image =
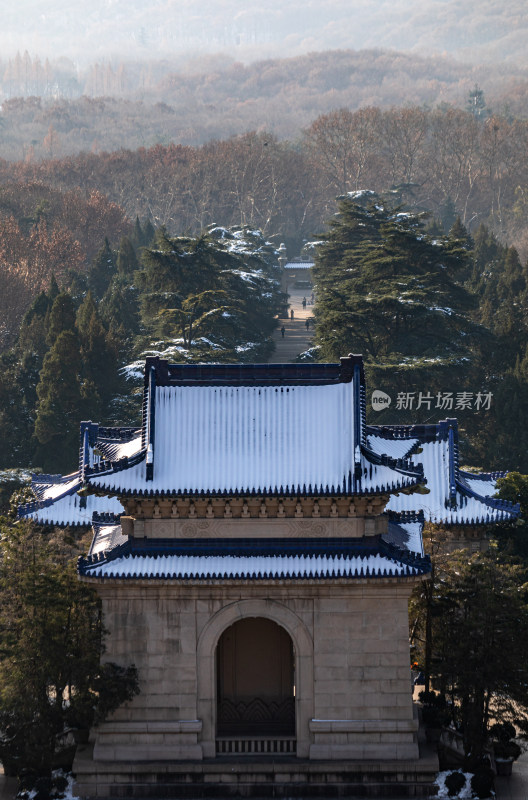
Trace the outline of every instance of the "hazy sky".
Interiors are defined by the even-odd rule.
[[[0,38],[0,55],[3,59],[28,50],[31,56],[52,57],[66,56],[81,64],[104,58],[136,59],[155,58],[177,58],[188,52],[223,52],[243,61],[259,58],[294,55],[315,50],[380,47],[427,53],[449,53],[458,58],[474,61],[514,61],[527,64],[526,47],[527,17],[524,0],[480,0],[479,4],[471,0],[396,0],[289,0],[263,0],[259,4],[240,0],[92,0],[88,3],[84,0],[19,0],[15,3],[4,0]]]

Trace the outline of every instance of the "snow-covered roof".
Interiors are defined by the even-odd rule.
[[[117,461],[123,458],[127,458],[133,455],[141,446],[141,430],[134,429],[134,433],[129,440],[117,440],[108,436],[98,435],[97,440],[97,450],[103,458],[113,461]]]
[[[314,267],[314,261],[290,261],[285,264],[284,267],[285,270],[298,270],[296,269],[308,270]]]
[[[386,508],[388,512],[423,513],[425,520],[435,523],[454,524],[472,524],[493,523],[517,518],[520,506],[493,497],[496,479],[505,473],[475,474],[460,471],[458,464],[458,431],[456,419],[449,419],[434,425],[368,427],[367,440],[376,439],[376,447],[384,448],[379,440],[385,438],[389,449],[391,443],[407,441],[411,447],[409,457],[413,464],[422,466],[427,483],[424,493],[409,495],[402,493],[392,495]]]
[[[32,480],[32,487],[38,501],[19,506],[19,517],[30,519],[39,524],[45,525],[72,526],[88,526],[92,524],[93,513],[102,513],[123,514],[123,507],[116,498],[100,497],[93,494],[82,498],[76,493],[82,488],[82,480],[79,472],[65,478],[61,476],[41,475],[33,475]]]
[[[37,501],[19,507],[19,517],[31,519],[38,523],[63,526],[88,526],[92,524],[93,514],[122,514],[123,510],[122,506],[116,498],[101,497],[92,494],[80,497],[78,493],[83,486],[85,469],[95,466],[102,458],[109,458],[117,462],[132,455],[141,444],[141,428],[115,428],[103,427],[91,422],[81,422],[81,447],[80,470],[66,476],[59,475],[35,474],[31,476],[31,486]]]
[[[385,454],[395,459],[403,459],[407,458],[414,447],[419,443],[419,439],[389,439],[373,435],[367,435],[367,446],[374,452],[379,455]]]
[[[89,552],[89,556],[98,556],[103,553],[110,551],[125,544],[129,540],[122,532],[119,517],[111,514],[94,514],[92,522],[93,522],[94,535]]]
[[[103,555],[93,555],[79,561],[80,575],[96,578],[185,580],[283,580],[346,579],[408,577],[423,575],[431,569],[429,560],[398,549],[378,539],[366,546],[364,540],[348,540],[344,542],[299,539],[285,544],[282,540],[248,540],[178,543],[162,549],[136,548],[128,544]]]
[[[86,467],[84,473],[89,485],[100,490],[127,495],[311,494],[318,495],[383,493],[413,486],[421,481],[421,468],[411,468],[398,454],[397,459],[366,447],[364,433],[364,385],[361,357],[350,357],[335,365],[206,365],[170,365],[157,359],[148,361],[142,436],[135,439],[136,450],[116,463],[112,460]]]
[[[398,514],[393,512],[388,515],[388,531],[383,537],[384,541],[401,549],[407,550],[422,556],[424,555],[423,540],[422,536],[424,520],[423,512],[413,513],[409,513],[403,512]]]

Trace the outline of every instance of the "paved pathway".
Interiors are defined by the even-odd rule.
[[[512,776],[508,778],[504,777],[497,777],[495,780],[495,787],[497,800],[528,800],[528,752],[522,754],[518,760],[513,765]]]
[[[303,297],[310,298],[310,293],[305,291],[292,289],[290,293],[290,307],[294,312],[294,319],[280,320],[278,327],[275,331],[273,337],[275,344],[275,349],[269,360],[272,363],[293,363],[298,355],[310,347],[313,334],[313,320],[312,315],[313,307],[308,304],[304,310],[302,304]],[[282,338],[280,327],[285,326],[285,334]],[[310,322],[309,330],[305,327],[307,318]]]
[[[15,778],[7,777],[4,774],[2,767],[0,763],[0,800],[12,800],[16,793],[18,788],[18,782]]]

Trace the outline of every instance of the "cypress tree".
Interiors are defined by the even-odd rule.
[[[66,292],[61,292],[55,299],[51,308],[47,324],[47,337],[46,339],[48,346],[52,346],[60,334],[64,331],[73,329],[75,324],[75,308],[71,296]]]
[[[135,249],[131,241],[128,237],[122,237],[120,244],[117,259],[117,271],[120,276],[127,276],[131,277],[134,271],[137,270],[139,266]]]
[[[90,291],[77,312],[76,325],[80,343],[80,349],[81,361],[80,372],[83,394],[87,407],[90,408],[89,416],[99,418],[106,405],[113,396],[117,386],[117,363],[115,345],[111,340],[104,326]]]
[[[38,443],[37,450],[37,461],[46,470],[67,471],[75,463],[78,452],[78,440],[79,424],[84,415],[85,405],[81,389],[80,366],[80,344],[78,334],[73,330],[64,330],[58,336],[45,358],[37,388],[38,402],[35,423],[35,436]]]
[[[88,274],[88,287],[96,300],[100,300],[103,296],[116,272],[116,265],[114,256],[107,237],[105,239],[103,246],[95,257],[91,268]]]
[[[134,338],[140,333],[139,299],[138,291],[130,282],[128,277],[122,276],[116,276],[109,287],[101,302],[100,307],[101,316],[110,334],[118,346],[121,357],[125,358],[132,354]]]
[[[143,246],[148,247],[152,246],[153,241],[155,238],[156,232],[154,227],[148,218],[144,225],[143,234]]]
[[[54,274],[52,274],[50,282],[50,286],[48,290],[47,295],[50,301],[50,305],[52,305],[54,301],[60,292],[60,289],[57,282]]]
[[[27,466],[32,456],[32,448],[31,441],[33,429],[33,421],[32,414],[34,402],[35,384],[30,378],[34,381],[38,380],[38,372],[31,371],[29,377],[26,370],[21,365],[15,350],[0,354],[0,439],[2,443],[0,450],[0,468],[19,467]]]

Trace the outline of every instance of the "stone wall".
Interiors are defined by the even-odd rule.
[[[295,656],[297,757],[315,759],[410,759],[418,757],[409,665],[407,601],[415,579],[409,578],[365,580],[176,582],[168,580],[94,580],[103,603],[105,625],[108,631],[105,659],[125,665],[134,662],[139,672],[141,693],[95,731],[94,761],[200,759],[216,755],[216,692],[215,649],[222,632],[241,617],[262,617],[279,623],[292,638]]]

